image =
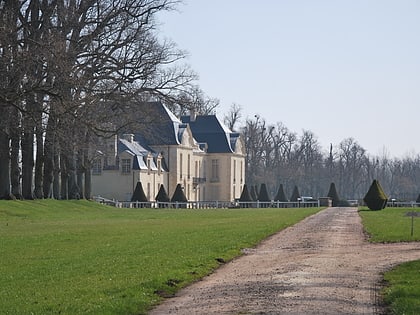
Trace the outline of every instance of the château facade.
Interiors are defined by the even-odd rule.
[[[162,184],[170,198],[173,194],[177,185],[181,184],[185,195],[189,201],[232,201],[239,198],[245,183],[245,148],[240,134],[231,131],[214,115],[197,115],[182,116],[179,120],[162,102],[148,102],[139,105],[142,111],[152,118],[141,123],[141,130],[135,130],[131,133],[127,133],[108,139],[101,139],[99,155],[94,162],[92,172],[92,189],[93,195],[121,201],[129,201],[138,182],[141,183],[148,201],[154,201]]]

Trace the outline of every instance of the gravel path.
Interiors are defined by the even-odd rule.
[[[420,259],[420,243],[372,244],[366,242],[357,208],[328,208],[274,235],[261,243],[258,247],[244,250],[244,255],[222,266],[212,274],[182,290],[174,297],[166,300],[151,312],[150,315],[165,314],[326,314],[381,314],[385,311],[380,305],[378,298],[382,273],[398,263],[411,260]]]

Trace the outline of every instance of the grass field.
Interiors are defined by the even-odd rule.
[[[413,223],[413,236],[411,236],[411,232],[412,220],[410,216],[406,216],[406,213],[416,211],[416,210],[420,212],[420,208],[388,208],[378,211],[371,211],[366,208],[363,208],[359,210],[365,230],[367,231],[370,236],[370,242],[391,242],[414,241],[420,241],[420,217],[414,218]]]
[[[405,215],[407,212],[420,211],[420,209],[412,208],[385,208],[384,210],[378,211],[370,211],[363,209],[359,212],[366,230],[370,235],[373,242],[390,242],[413,241],[420,241],[420,217],[416,218],[412,221],[411,217]],[[384,279],[388,282],[387,286],[383,291],[384,300],[389,306],[391,314],[400,315],[415,315],[420,314],[420,261],[414,261],[405,263],[384,274]],[[412,227],[413,222],[413,235],[411,235]]]
[[[169,295],[189,283],[209,273],[218,266],[219,261],[228,260],[240,254],[241,249],[253,246],[261,240],[319,210],[314,208],[290,209],[173,210],[155,209],[117,209],[86,201],[64,201],[43,200],[39,201],[0,201],[0,313],[5,314],[143,314],[163,296]]]

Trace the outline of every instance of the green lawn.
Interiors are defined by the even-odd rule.
[[[144,314],[153,305],[159,302],[162,296],[167,296],[189,283],[207,274],[219,265],[218,260],[228,260],[240,254],[242,248],[253,246],[266,237],[320,210],[317,208],[285,209],[174,210],[162,209],[117,209],[86,201],[64,201],[42,200],[38,201],[0,201],[0,313],[5,314]]]
[[[406,216],[406,213],[420,211],[420,208],[388,208],[378,211],[371,211],[366,208],[362,208],[359,212],[361,216],[364,227],[370,236],[370,242],[391,242],[414,241],[420,241],[420,217],[414,218],[413,223],[413,236],[411,236],[411,228],[412,220],[410,216]]]
[[[412,225],[412,218],[406,216],[406,212],[420,211],[420,209],[414,208],[386,208],[380,211],[369,211],[363,208],[360,212],[365,229],[369,234],[372,242],[390,242],[413,241],[420,241],[420,217],[413,219],[413,235],[411,235]],[[389,272],[385,273],[384,278],[387,282],[387,286],[383,291],[384,300],[389,306],[390,313],[397,315],[415,315],[420,314],[420,261],[408,262],[398,266]]]
[[[385,274],[384,277],[388,284],[386,288],[383,291],[385,301],[389,307],[391,314],[400,315],[416,315],[420,314],[420,261],[414,261],[402,264]]]

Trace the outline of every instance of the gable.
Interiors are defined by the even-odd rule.
[[[207,151],[209,153],[233,153],[230,141],[230,137],[231,131],[223,125],[215,115],[207,115],[203,116],[197,116],[195,120],[191,120],[190,116],[186,116],[182,117],[182,121],[189,124],[193,135],[196,140],[200,143],[206,143],[208,148]]]

